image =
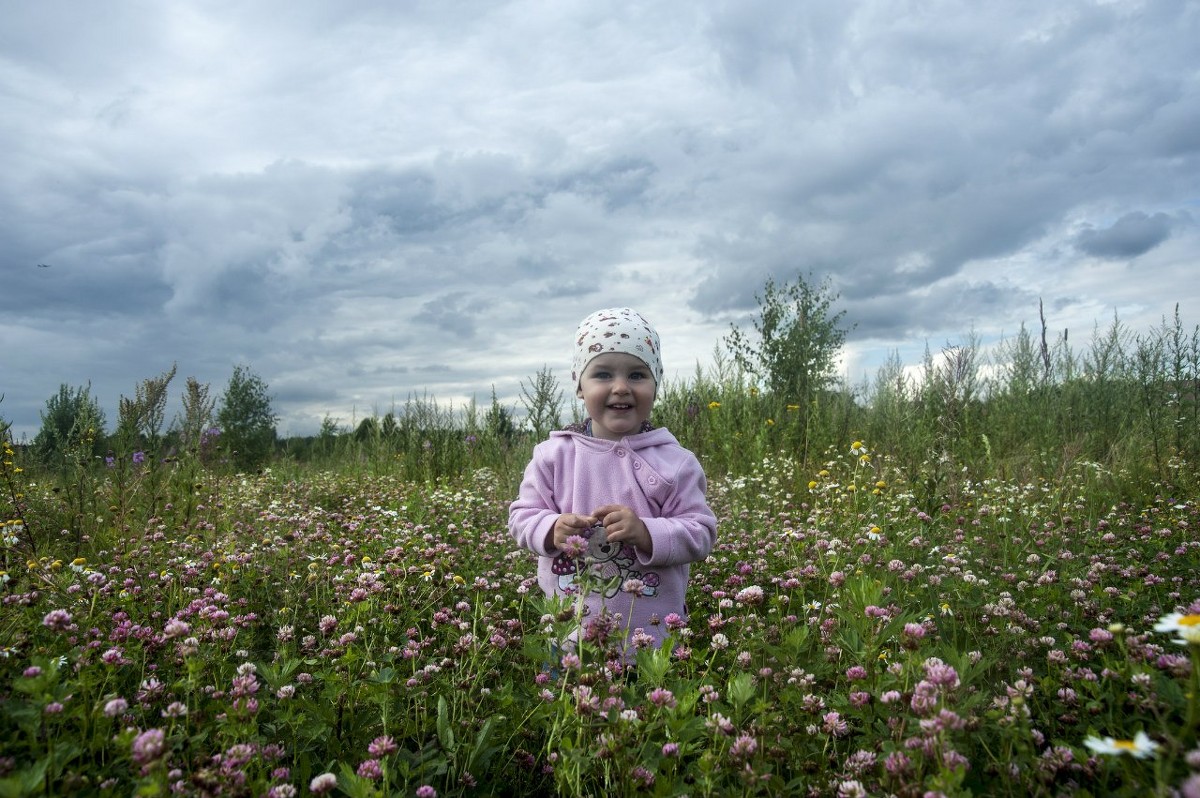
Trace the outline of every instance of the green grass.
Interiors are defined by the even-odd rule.
[[[655,417],[703,460],[720,526],[717,549],[693,568],[688,618],[663,649],[642,651],[632,680],[603,648],[586,646],[566,663],[555,645],[579,620],[537,591],[534,556],[517,549],[507,533],[507,507],[534,442],[502,412],[457,417],[422,399],[409,419],[289,445],[261,472],[236,474],[215,444],[130,441],[109,466],[81,439],[53,464],[8,441],[0,467],[0,795],[302,795],[325,787],[345,795],[948,795],[1167,795],[1200,778],[1200,645],[1176,640],[1200,620],[1195,367],[1166,324],[1156,337],[1099,336],[1109,355],[1077,357],[1056,348],[1046,376],[1038,359],[1021,367],[1019,339],[1008,369],[984,371],[967,352],[929,360],[923,382],[911,384],[893,364],[872,386],[828,392],[800,409],[721,366],[661,389]]]

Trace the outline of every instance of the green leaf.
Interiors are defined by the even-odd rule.
[[[439,696],[438,700],[437,717],[437,732],[439,740],[443,749],[449,753],[453,754],[457,749],[457,745],[448,718],[448,705],[444,696]]]
[[[499,748],[491,744],[490,739],[493,726],[499,716],[491,716],[485,720],[483,725],[475,736],[474,744],[466,760],[466,769],[474,775],[478,776],[485,772],[492,757]]]
[[[729,680],[727,687],[727,693],[731,702],[739,709],[755,694],[755,690],[752,675],[748,673],[738,673]]]
[[[14,776],[0,780],[0,798],[16,798],[41,794],[50,760],[47,758],[43,758],[29,767],[21,771]]]

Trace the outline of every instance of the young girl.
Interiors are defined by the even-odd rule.
[[[668,632],[664,627],[668,615],[684,616],[690,562],[704,559],[715,545],[716,517],[706,503],[706,480],[698,460],[664,428],[653,429],[648,420],[663,375],[658,334],[640,314],[629,308],[599,310],[582,321],[576,335],[572,378],[587,415],[586,421],[553,433],[536,447],[509,515],[509,529],[518,543],[539,555],[538,580],[547,596],[578,596],[587,637],[601,639],[618,630],[627,642],[659,645]],[[580,585],[580,567],[590,569],[589,588]]]

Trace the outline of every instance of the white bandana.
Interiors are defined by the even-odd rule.
[[[658,333],[642,315],[630,308],[612,308],[594,312],[581,322],[576,333],[574,357],[572,367],[572,379],[577,389],[581,377],[588,363],[598,355],[613,352],[630,354],[642,360],[650,370],[655,381],[656,390],[661,385],[663,376],[660,341]]]

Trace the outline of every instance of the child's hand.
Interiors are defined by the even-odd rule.
[[[572,513],[564,513],[557,518],[553,528],[553,541],[555,549],[561,549],[568,538],[574,535],[581,535],[585,531],[598,523],[597,517],[591,516],[584,516]]]
[[[632,509],[626,506],[613,504],[600,507],[593,511],[593,516],[606,528],[607,540],[628,543],[648,554],[653,552],[653,544],[646,525]]]

